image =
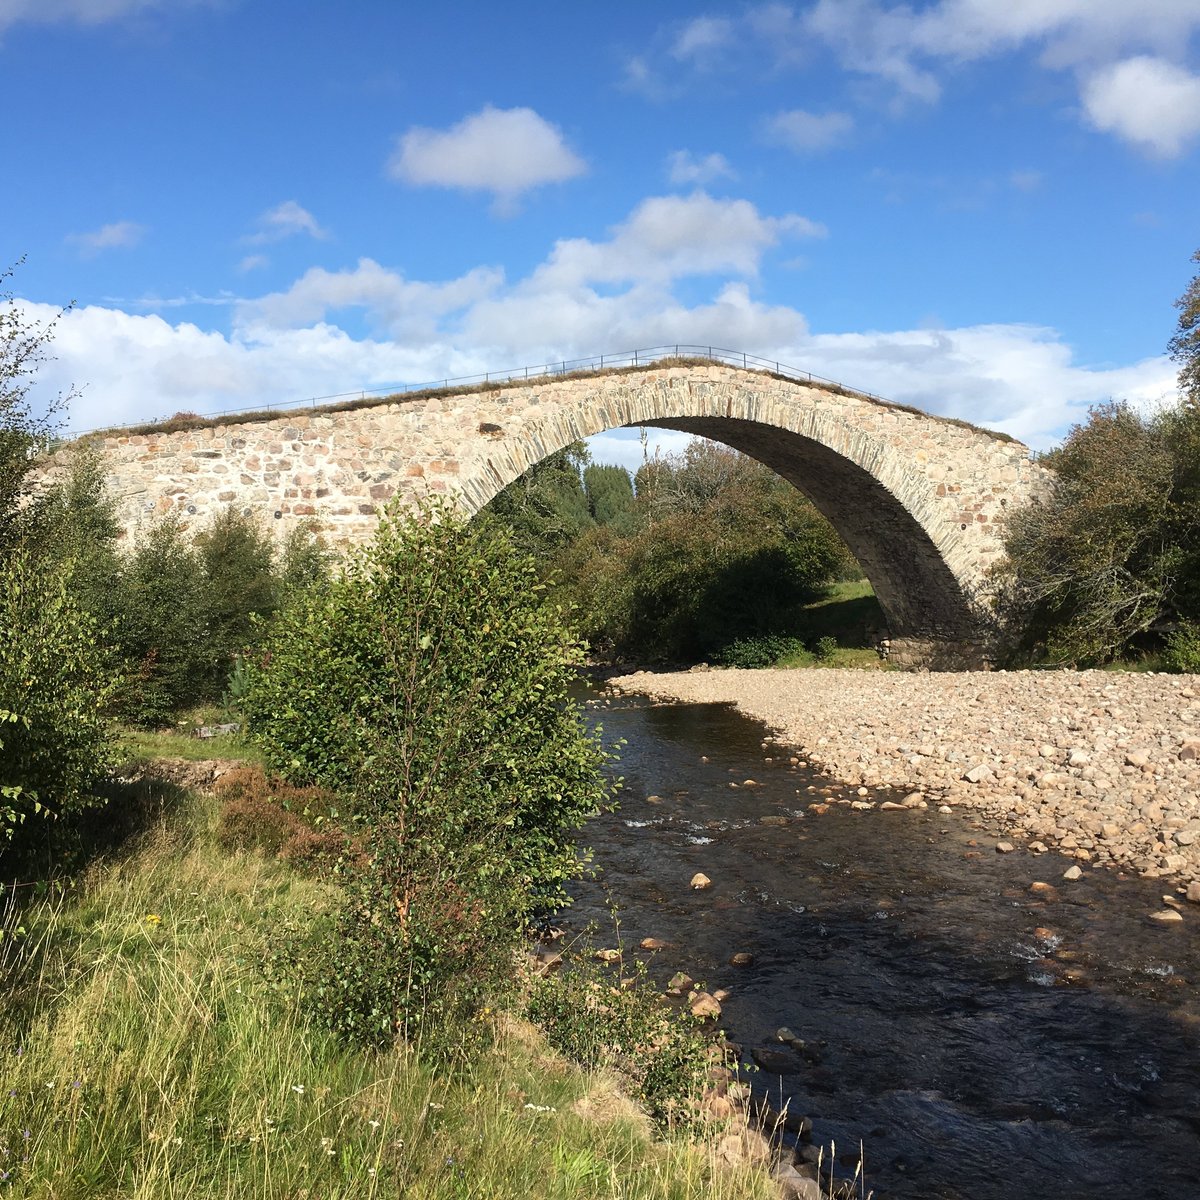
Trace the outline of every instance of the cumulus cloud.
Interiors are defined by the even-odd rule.
[[[710,346],[743,351],[931,411],[1005,430],[1037,446],[1046,446],[1097,402],[1118,396],[1148,406],[1174,394],[1175,368],[1162,356],[1118,367],[1083,364],[1053,329],[1021,325],[981,325],[962,328],[835,332],[813,331],[798,307],[763,302],[751,290],[762,258],[790,237],[810,235],[819,228],[797,214],[765,215],[745,200],[719,201],[699,191],[690,197],[649,197],[602,240],[572,239],[556,243],[539,267],[511,282],[496,268],[480,267],[448,281],[413,280],[369,258],[341,271],[310,269],[286,289],[236,304],[227,331],[206,332],[193,323],[95,305],[67,313],[58,324],[54,362],[47,364],[37,385],[52,395],[73,384],[86,385],[71,422],[78,429],[164,416],[179,410],[209,412],[429,381],[655,346]],[[46,320],[56,312],[48,306],[27,305],[31,318]]]
[[[751,6],[735,19],[703,17],[677,30],[667,25],[661,62],[683,68],[709,65],[717,51],[743,54],[785,70],[807,62],[824,47],[846,73],[880,82],[894,112],[914,102],[932,104],[942,98],[942,76],[959,66],[1017,52],[1029,53],[1046,69],[1070,72],[1079,84],[1082,113],[1092,127],[1127,139],[1164,158],[1183,153],[1195,131],[1195,76],[1186,65],[1190,41],[1200,30],[1200,6],[1193,0],[1034,0],[941,0],[921,5],[895,0],[818,0],[804,5],[773,2]],[[831,140],[847,131],[825,130],[806,113],[795,122],[800,149],[826,132]],[[647,79],[654,75],[644,57],[638,61]],[[1145,95],[1135,98],[1136,84],[1145,84]]]
[[[677,150],[668,155],[666,164],[669,181],[676,185],[701,185],[722,178],[736,179],[736,173],[731,166],[725,156],[719,153],[711,153],[700,158],[685,150]]]
[[[704,63],[709,61],[714,54],[724,49],[733,34],[734,24],[730,19],[706,16],[693,19],[684,25],[673,41],[670,52],[675,59]]]
[[[627,220],[615,227],[608,241],[598,242],[582,238],[558,240],[545,263],[535,271],[531,281],[539,288],[628,281],[667,281],[685,276],[727,272],[739,275],[755,275],[764,252],[788,237],[824,237],[827,231],[820,223],[795,213],[779,217],[763,216],[751,202],[743,199],[718,200],[699,190],[686,197],[674,196],[651,197],[640,203]]]
[[[585,162],[569,148],[560,129],[529,108],[498,109],[489,105],[446,130],[415,127],[402,135],[387,168],[392,178],[417,186],[438,186],[492,192],[501,207],[510,208],[523,193],[540,186],[576,178],[587,170]]]
[[[768,141],[779,144],[799,153],[825,150],[845,140],[853,132],[854,122],[850,115],[842,112],[831,112],[819,114],[797,109],[778,113],[764,123],[764,135]]]
[[[245,241],[251,244],[265,244],[280,241],[292,236],[302,234],[318,239],[324,239],[329,236],[311,213],[294,200],[287,200],[264,212],[256,219],[257,232],[246,237]]]
[[[368,258],[361,258],[353,269],[332,271],[312,267],[287,290],[240,303],[237,318],[240,329],[257,331],[301,328],[325,321],[329,316],[349,310],[365,311],[374,324],[393,338],[412,344],[436,335],[439,321],[484,299],[503,283],[503,272],[493,268],[479,267],[449,282],[412,281]]]
[[[1084,84],[1082,99],[1087,118],[1097,129],[1115,134],[1158,157],[1169,158],[1179,156],[1200,131],[1200,78],[1160,58],[1137,56],[1111,65],[1091,75]]]
[[[145,226],[132,221],[121,221],[105,225],[94,231],[67,235],[66,241],[77,248],[82,257],[89,258],[109,249],[128,248],[138,244],[146,232]]]

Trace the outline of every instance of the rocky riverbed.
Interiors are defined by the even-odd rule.
[[[838,669],[778,670],[695,670],[671,673],[641,672],[609,679],[609,687],[666,701],[730,703],[774,729],[779,740],[799,749],[812,764],[848,783],[879,792],[896,791],[893,807],[916,791],[930,804],[969,808],[982,815],[1001,838],[1020,838],[1035,852],[1053,847],[1073,855],[1083,864],[1110,864],[1151,876],[1171,876],[1200,902],[1200,676],[1082,672],[895,673]]]

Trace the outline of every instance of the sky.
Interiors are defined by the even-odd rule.
[[[765,357],[927,410],[1000,429],[1043,449],[1110,397],[1153,406],[1174,396],[1175,368],[1164,355],[1200,239],[1200,0],[805,0],[799,3],[541,2],[408,4],[402,0],[0,0],[0,71],[7,103],[0,134],[6,181],[0,196],[0,265],[22,261],[6,284],[31,321],[57,321],[53,359],[39,371],[39,403],[77,387],[65,425],[73,430],[410,384],[673,343],[714,345]],[[630,436],[592,439],[596,459],[633,463],[641,451]]]

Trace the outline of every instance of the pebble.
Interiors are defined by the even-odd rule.
[[[1186,898],[1189,902],[1200,904],[1200,880],[1196,880],[1188,884],[1186,892]]]
[[[1097,852],[1093,840],[1103,846],[1102,861],[1150,877],[1173,876],[1200,881],[1200,736],[1196,735],[1198,687],[1186,677],[1152,673],[1084,671],[878,672],[825,668],[818,670],[728,670],[699,673],[638,673],[612,681],[617,690],[688,702],[732,702],[776,731],[769,745],[808,748],[789,755],[829,773],[851,789],[890,786],[908,798],[935,796],[941,813],[952,804],[978,812],[999,837],[1034,838],[1030,846]]]
[[[737,967],[748,967],[754,965],[755,960],[754,955],[748,952],[737,952],[730,957],[730,965]]]
[[[711,886],[711,879],[706,875],[701,872],[696,872],[692,877],[690,881],[690,887],[695,890],[704,890]]]
[[[996,844],[995,849],[997,853],[1005,854],[1013,852],[1014,846],[1011,842],[1001,841]]]
[[[701,991],[694,994],[689,1003],[690,1010],[695,1017],[702,1019],[716,1019],[720,1017],[722,1010],[719,1001],[709,993]]]
[[[1079,866],[1073,865],[1064,872],[1062,877],[1067,880],[1072,881],[1076,881],[1082,877],[1082,871]]]
[[[1182,922],[1184,918],[1181,913],[1171,908],[1150,914],[1151,918],[1158,921],[1167,923],[1174,922]]]
[[[653,951],[658,951],[666,948],[671,944],[664,940],[653,937],[646,937],[640,941],[640,948],[644,950]]]

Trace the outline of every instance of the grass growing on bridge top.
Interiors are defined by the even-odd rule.
[[[931,414],[913,406],[891,401],[830,381],[808,381],[779,371],[739,365],[715,358],[681,356],[657,359],[643,364],[584,369],[398,392],[380,396],[367,396],[318,404],[270,408],[234,413],[203,414],[183,413],[158,421],[104,428],[79,435],[79,439],[166,434],[241,424],[254,424],[286,419],[291,415],[325,415],[462,395],[501,391],[520,387],[541,386],[566,381],[643,373],[667,368],[724,366],[748,374],[754,374],[798,386],[811,386],[830,393],[860,400],[880,407],[921,416],[934,421],[967,429],[1003,442],[1016,442],[1010,434],[979,426],[961,419]]]

